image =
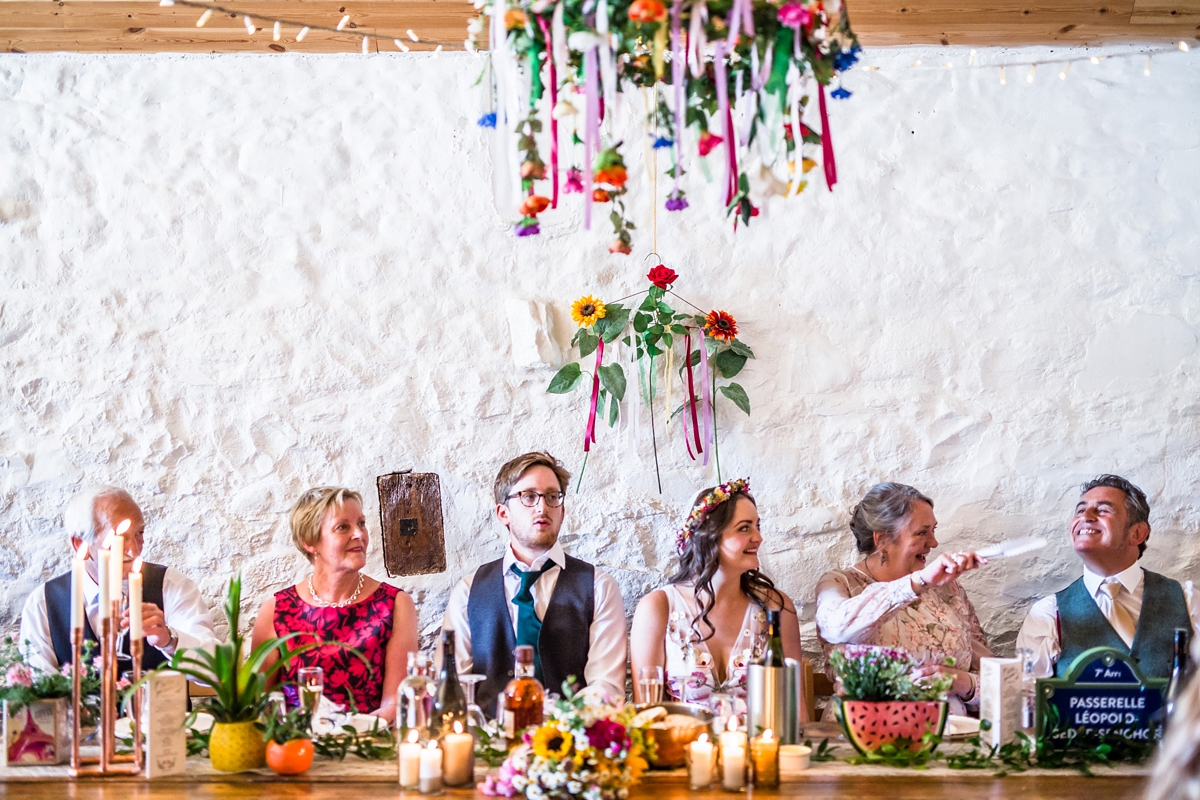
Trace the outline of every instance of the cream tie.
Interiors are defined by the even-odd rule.
[[[1136,630],[1136,622],[1128,610],[1118,603],[1116,599],[1122,588],[1121,582],[1115,581],[1101,584],[1102,596],[1097,597],[1103,599],[1105,607],[1101,609],[1116,632],[1125,643],[1127,647],[1131,647]]]

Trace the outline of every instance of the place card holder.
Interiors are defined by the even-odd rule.
[[[161,670],[149,674],[144,690],[144,716],[146,720],[146,778],[151,779],[184,773],[186,769],[187,753],[187,733],[183,726],[187,715],[187,680],[183,674],[169,670]]]

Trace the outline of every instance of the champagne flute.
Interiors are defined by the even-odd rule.
[[[323,669],[319,667],[302,667],[297,672],[301,705],[311,719],[315,717],[323,693],[324,679]]]
[[[664,671],[662,665],[639,666],[638,675],[638,686],[642,703],[661,703],[663,699],[663,687]]]

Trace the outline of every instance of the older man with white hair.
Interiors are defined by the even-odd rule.
[[[151,669],[168,660],[177,649],[209,646],[218,642],[207,606],[194,582],[178,570],[155,564],[143,563],[143,625],[145,641],[149,646],[144,649],[143,669]],[[84,593],[86,613],[85,639],[95,642],[100,625],[97,553],[105,535],[126,520],[130,521],[129,531],[124,538],[125,546],[123,574],[127,577],[133,562],[142,553],[145,522],[140,508],[127,491],[113,486],[92,486],[74,497],[64,514],[64,525],[72,548],[76,551],[86,543],[88,547]],[[70,629],[70,572],[46,582],[28,597],[21,616],[19,642],[31,665],[46,670],[70,663],[72,656]],[[122,629],[129,630],[127,610],[121,621]],[[122,649],[128,655],[128,638],[124,636]]]

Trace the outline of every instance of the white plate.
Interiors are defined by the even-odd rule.
[[[969,736],[978,733],[980,726],[979,720],[971,717],[953,715],[949,715],[947,721],[944,731],[944,736],[948,737],[963,736]]]

